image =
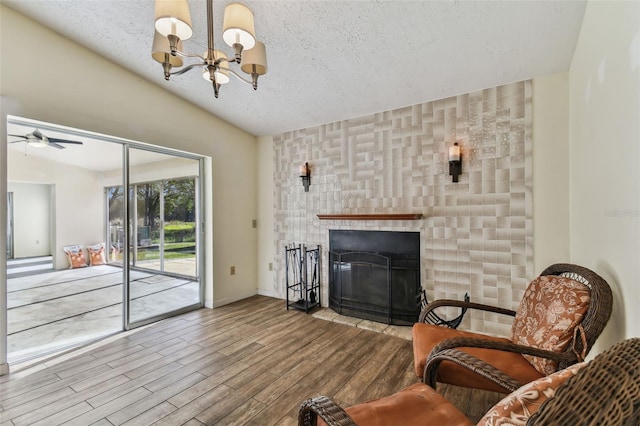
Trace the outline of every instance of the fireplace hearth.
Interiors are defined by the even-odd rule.
[[[420,292],[420,234],[416,232],[329,230],[329,307],[340,314],[395,325],[414,325],[420,312],[415,298]]]

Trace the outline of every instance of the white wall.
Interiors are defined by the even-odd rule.
[[[99,174],[88,170],[58,163],[37,157],[25,155],[15,151],[8,151],[8,176],[11,188],[12,182],[25,182],[47,184],[52,185],[52,201],[53,208],[47,210],[46,215],[51,217],[51,239],[50,246],[47,251],[54,256],[54,269],[64,269],[69,267],[68,261],[61,247],[69,245],[89,245],[104,241],[104,196]],[[30,235],[16,230],[15,235],[16,247]]]
[[[535,78],[533,82],[533,169],[534,269],[537,275],[553,263],[567,263],[570,259],[569,192],[569,171],[570,167],[569,146],[569,85],[568,72]]]
[[[6,166],[6,114],[15,115],[182,150],[212,157],[208,178],[204,183],[207,196],[213,195],[216,203],[208,208],[205,244],[207,256],[205,275],[206,279],[206,301],[208,305],[230,302],[256,293],[256,253],[257,235],[251,224],[256,215],[256,168],[243,166],[256,163],[256,138],[222,120],[80,46],[41,26],[6,7],[0,6],[0,38],[1,42],[0,81],[2,120],[1,124],[0,165]],[[0,319],[6,315],[5,295],[6,291],[5,271],[0,271]],[[0,370],[5,360],[6,342],[0,341]],[[6,335],[6,321],[0,320],[0,340]],[[0,191],[6,191],[6,176],[0,177]],[[36,62],[47,65],[45,72],[41,66],[25,66]],[[236,275],[229,276],[230,265],[236,266]],[[0,221],[6,217],[1,208]],[[2,230],[0,236],[4,238],[7,230]]]
[[[50,255],[52,251],[50,246],[51,218],[51,202],[52,190],[51,186],[46,184],[16,183],[9,182],[8,191],[13,193],[13,212],[14,258],[42,256]]]
[[[640,241],[640,2],[608,2],[590,1],[587,6],[577,46],[570,70],[570,147],[571,165],[570,182],[571,204],[571,258],[573,262],[587,266],[603,276],[614,289],[614,302],[613,315],[594,352],[601,350],[626,337],[640,336]]]

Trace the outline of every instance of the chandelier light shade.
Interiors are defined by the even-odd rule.
[[[241,63],[241,70],[246,73],[252,75],[252,82],[254,86],[254,89],[257,89],[257,80],[258,76],[266,74],[267,70],[266,49],[264,44],[258,41],[257,40],[255,45],[252,49],[244,51]]]
[[[156,61],[162,64],[165,80],[169,80],[172,67],[179,67],[183,65],[183,59],[179,56],[173,56],[171,53],[170,43],[168,38],[155,31],[152,49],[152,58]],[[178,40],[176,45],[178,50],[182,50],[182,41]]]
[[[231,3],[225,8],[223,26],[223,39],[228,46],[232,47],[236,44],[240,44],[244,50],[248,50],[254,47],[256,41],[255,34],[253,12],[246,6],[239,3]]]
[[[256,39],[253,12],[246,6],[239,3],[231,3],[225,8],[223,23],[223,41],[234,49],[231,61],[225,53],[215,49],[213,18],[213,0],[207,0],[207,32],[208,50],[202,55],[184,53],[182,41],[190,38],[193,33],[189,8],[187,0],[155,0],[155,33],[152,50],[152,58],[162,64],[165,79],[169,80],[171,75],[179,75],[197,67],[202,70],[204,79],[211,82],[217,99],[220,86],[229,82],[231,74],[243,82],[251,85],[257,91],[257,78],[267,73],[266,47]],[[240,69],[251,76],[251,80],[246,79],[230,68],[230,63],[240,64]],[[196,61],[189,64],[184,64],[185,58]]]
[[[214,52],[214,59],[219,60],[220,67],[217,69],[213,69],[215,76],[216,81],[221,85],[226,84],[230,81],[229,74],[229,70],[228,59],[225,53],[216,49]],[[211,81],[209,66],[204,68],[203,77],[206,81]],[[206,57],[207,53],[206,51],[204,55]]]
[[[171,55],[170,45],[168,39],[164,36],[156,31],[154,36],[152,50],[152,58],[158,62],[162,64],[163,62],[168,61],[172,67],[179,67],[183,65],[183,61],[181,57],[176,55],[176,56]],[[183,46],[181,39],[177,45],[178,50],[182,50]],[[168,57],[164,55],[169,55]]]
[[[187,0],[156,0],[155,7],[155,27],[158,32],[164,36],[174,35],[183,40],[190,39],[193,33],[192,29],[190,13]]]

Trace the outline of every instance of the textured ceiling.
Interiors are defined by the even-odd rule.
[[[154,15],[154,0],[53,0],[29,1],[3,0],[3,3],[218,116],[255,135],[269,135],[374,113],[565,70],[570,66],[585,8],[585,1],[338,1],[242,1],[254,11],[257,37],[267,45],[269,73],[261,77],[258,92],[235,79],[221,89],[220,99],[215,99],[211,88],[195,70],[164,82],[160,65],[150,58]],[[186,51],[202,54],[206,47],[206,3],[202,0],[190,0],[194,37],[184,43]],[[221,38],[222,12],[228,1],[214,1],[216,47],[231,53]]]

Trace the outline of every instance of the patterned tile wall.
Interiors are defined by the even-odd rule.
[[[523,81],[458,96],[274,136],[274,193],[276,253],[283,253],[285,245],[291,242],[322,246],[322,303],[327,307],[327,258],[329,229],[363,229],[417,231],[421,232],[421,280],[430,300],[442,298],[461,299],[468,292],[472,301],[516,308],[527,284],[533,278],[532,179],[532,81]],[[424,218],[417,221],[320,221],[315,215],[331,213],[422,213]],[[510,321],[491,313],[474,312],[465,317],[466,325],[474,330],[495,334],[510,333]],[[448,173],[447,148],[456,141],[462,146],[463,170],[458,183],[453,183]],[[276,256],[274,294],[285,298],[283,256]],[[310,163],[311,185],[308,193],[304,192],[297,168],[306,161]]]

